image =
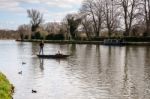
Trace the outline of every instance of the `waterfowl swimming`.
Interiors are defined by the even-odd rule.
[[[32,93],[37,93],[37,91],[32,89]]]
[[[22,74],[22,71],[21,71],[19,72],[18,73],[18,74]]]
[[[22,62],[22,65],[27,64],[24,62]]]

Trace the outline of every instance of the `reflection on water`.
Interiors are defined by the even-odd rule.
[[[71,56],[65,60],[45,59],[40,59],[35,56],[39,51],[38,43],[29,43],[10,41],[0,41],[0,70],[6,74],[15,87],[14,99],[35,99],[33,98],[40,99],[149,99],[150,95],[150,60],[149,62],[150,56],[150,46],[138,46],[116,47],[112,47],[97,45],[69,45],[49,44],[45,44],[44,53],[47,54],[55,54],[59,49],[63,53],[67,54],[71,54]],[[35,95],[30,91],[33,89],[38,91]],[[22,71],[22,75],[18,75],[18,71]],[[22,64],[23,61],[27,64]]]

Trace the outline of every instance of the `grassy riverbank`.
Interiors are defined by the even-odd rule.
[[[12,96],[14,88],[12,84],[10,84],[10,83],[6,77],[7,76],[3,75],[0,71],[0,99],[12,99]]]

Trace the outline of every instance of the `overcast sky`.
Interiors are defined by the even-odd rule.
[[[23,24],[29,24],[29,17],[28,19],[26,10],[29,9],[36,9],[43,13],[44,14],[44,18],[46,22],[59,21],[61,21],[67,13],[70,13],[77,12],[80,7],[83,0],[0,0],[0,29],[17,29],[18,25]]]

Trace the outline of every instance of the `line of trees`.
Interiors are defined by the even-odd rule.
[[[94,31],[96,37],[99,36],[105,31],[109,37],[115,35],[116,32],[118,31],[122,31],[124,37],[125,36],[149,36],[150,34],[150,0],[84,0],[81,8],[80,11],[81,14],[84,15],[83,21],[84,24],[86,19],[87,26],[84,25],[84,28],[87,32],[87,27],[89,27],[89,24],[92,24],[93,29],[93,33]],[[137,33],[140,32],[140,34]],[[90,22],[87,22],[88,21]],[[91,34],[91,31],[90,32]]]
[[[142,33],[143,32],[145,36],[149,36],[150,33],[149,28],[150,27],[148,23],[149,23],[149,19],[148,16],[150,15],[149,11],[150,11],[149,7],[150,3],[149,4],[150,0],[84,0],[82,7],[80,10],[81,13],[87,17],[84,17],[88,19],[85,19],[91,22],[87,22],[91,24],[92,24],[93,30],[93,31],[95,34],[95,36],[100,36],[103,31],[106,31],[109,37],[113,35],[117,31],[123,31],[123,35],[126,36],[134,36],[133,33],[137,27],[139,27],[143,29]],[[86,26],[83,27],[86,29]],[[137,32],[139,31],[137,30],[136,30]],[[146,13],[143,13],[144,12]]]
[[[78,13],[69,14],[65,16],[62,22],[52,22],[46,23],[44,24],[43,14],[36,10],[35,9],[27,10],[28,17],[31,19],[30,23],[32,24],[30,25],[22,25],[18,27],[18,31],[19,31],[21,39],[23,39],[24,32],[32,34],[32,36],[27,38],[32,38],[33,35],[43,35],[42,39],[46,39],[45,35],[50,37],[54,37],[57,33],[57,40],[61,34],[61,39],[76,39],[79,37],[86,36],[87,39],[89,39],[106,36],[108,37],[125,36],[150,36],[150,0],[84,0],[80,9]]]
[[[18,32],[15,30],[4,30],[0,29],[0,39],[14,39],[19,38]]]

